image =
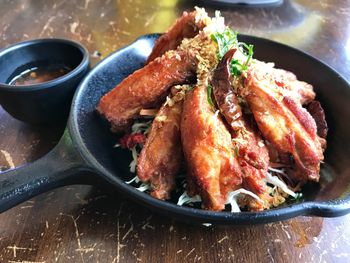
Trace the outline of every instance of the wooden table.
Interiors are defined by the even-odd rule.
[[[350,216],[329,219],[300,217],[288,221],[256,226],[219,227],[209,228],[189,226],[158,215],[114,193],[95,186],[77,186],[64,187],[43,194],[0,214],[0,262],[229,262],[350,262]],[[20,1],[1,1],[0,6],[0,48],[24,40],[43,37],[63,37],[79,41],[87,47],[91,55],[92,64],[141,35],[150,32],[163,32],[183,10],[192,9],[194,1],[121,0],[109,1],[24,0]],[[285,0],[281,6],[270,8],[248,8],[240,7],[220,8],[228,23],[242,33],[267,37],[301,49],[327,63],[350,80],[350,7],[348,1],[333,1],[329,0],[311,1],[304,0],[292,1]],[[21,165],[35,160],[47,153],[58,141],[64,127],[34,127],[15,120],[0,108],[0,164],[3,168]],[[212,15],[215,8],[206,8]]]

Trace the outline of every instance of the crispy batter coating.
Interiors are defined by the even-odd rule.
[[[241,184],[241,174],[237,160],[234,158],[234,154],[232,149],[231,136],[219,116],[213,112],[213,110],[208,102],[206,87],[202,86],[198,86],[186,95],[183,110],[181,124],[181,139],[188,170],[187,179],[188,186],[187,190],[190,196],[198,194],[201,196],[204,208],[218,211],[224,209],[227,192],[236,189],[237,186]]]
[[[280,87],[284,92],[289,92],[290,96],[301,103],[303,105],[305,105],[309,103],[315,99],[315,93],[312,85],[303,81],[298,80],[295,74],[289,71],[281,69],[277,69],[273,68],[272,71],[272,76],[275,80],[275,82],[279,88]]]
[[[163,105],[160,109],[154,120],[145,144],[138,159],[137,168],[137,174],[141,181],[146,182],[150,182],[152,188],[151,195],[159,199],[170,199],[170,192],[175,188],[175,175],[179,172],[183,158],[180,135],[180,124],[183,101],[181,100],[176,102],[171,107],[167,105]]]
[[[126,130],[131,123],[133,118],[137,117],[141,108],[151,108],[156,104],[163,101],[172,86],[188,82],[194,77],[197,63],[196,59],[190,54],[184,51],[170,51],[161,57],[153,61],[144,67],[136,71],[125,79],[113,89],[102,97],[97,108],[98,112],[103,116],[111,123],[113,131],[118,132]]]
[[[325,114],[323,109],[319,101],[312,101],[308,106],[307,108],[312,117],[314,118],[317,126],[317,133],[321,138],[326,139],[328,131],[328,126],[325,118]]]
[[[292,97],[296,101],[303,105],[307,105],[314,100],[316,95],[312,85],[306,82],[298,80],[295,74],[289,71],[282,69],[275,68],[273,63],[267,63],[254,59],[250,66],[252,68],[259,69],[259,77],[264,80],[265,83],[271,83],[272,87],[284,96],[288,97]],[[245,95],[241,93],[245,90],[240,90],[241,95],[243,96]]]
[[[169,30],[160,37],[159,37],[154,46],[153,49],[146,62],[146,64],[158,57],[159,57],[169,50],[175,50],[180,44],[184,38],[191,38],[198,34],[199,31],[203,29],[206,25],[209,19],[205,11],[198,9],[190,13],[183,11],[183,15],[179,18],[176,21],[169,29]]]
[[[311,180],[318,181],[319,177],[320,162],[323,160],[323,152],[319,138],[316,133],[316,125],[314,120],[308,112],[304,109],[299,101],[289,96],[285,93],[281,92],[280,88],[274,79],[270,77],[267,78],[264,70],[259,67],[251,67],[244,78],[245,80],[243,92],[241,92],[247,101],[259,128],[264,137],[279,151],[283,153],[289,153],[293,156],[297,171],[294,176],[301,181]]]

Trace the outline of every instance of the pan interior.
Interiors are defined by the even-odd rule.
[[[349,84],[333,70],[309,56],[299,51],[281,44],[255,37],[241,35],[240,40],[254,45],[254,57],[267,62],[275,62],[276,66],[294,72],[299,78],[312,84],[316,90],[317,98],[324,107],[329,128],[328,145],[325,155],[325,163],[322,168],[320,184],[311,184],[306,186],[304,190],[306,200],[329,200],[341,197],[350,189],[350,166],[348,162],[350,155],[350,141],[348,137],[350,133],[350,108],[347,104],[350,100],[350,93]],[[70,129],[74,142],[78,144],[85,159],[104,176],[120,190],[120,186],[131,195],[136,192],[126,185],[121,186],[121,181],[129,180],[134,176],[129,171],[129,164],[131,160],[131,154],[127,151],[113,147],[118,137],[110,132],[108,125],[98,116],[95,109],[101,97],[127,76],[143,65],[158,35],[145,35],[125,48],[112,54],[100,63],[92,70],[81,84],[75,96],[71,111],[70,124]],[[167,202],[162,202],[161,207]]]

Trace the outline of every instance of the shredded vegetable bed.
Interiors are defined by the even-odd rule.
[[[287,186],[285,182],[278,177],[272,174],[285,174],[284,170],[269,167],[269,171],[266,175],[266,183],[270,185],[271,196],[273,196],[275,200],[274,206],[277,206],[285,202],[285,198],[289,196],[294,198],[294,200],[298,200],[302,197],[302,193],[297,193],[293,191]],[[226,205],[230,205],[231,209],[231,212],[240,212],[241,210],[237,201],[238,195],[247,195],[261,202],[263,202],[257,195],[250,191],[243,188],[241,188],[230,192],[227,196]],[[178,197],[177,205],[183,206],[184,205],[190,205],[196,203],[201,203],[201,198],[199,195],[189,196],[187,193],[184,185],[183,184],[179,190],[183,193]],[[139,191],[149,193],[152,188],[151,183],[147,182],[142,182],[136,174],[130,181],[126,181],[126,183],[132,185]],[[131,136],[137,134],[144,134],[146,137],[151,125],[151,120],[146,122],[135,122],[132,127],[132,131]],[[132,160],[130,164],[130,172],[135,174],[138,155],[142,148],[142,144],[133,146],[130,150],[132,155]],[[115,147],[120,147],[120,144],[116,144]],[[179,178],[183,178],[180,175]]]

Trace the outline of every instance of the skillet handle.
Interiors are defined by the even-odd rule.
[[[322,202],[316,202],[312,203],[308,206],[309,214],[313,216],[328,217],[336,217],[345,215],[349,213],[350,213],[350,195],[344,198],[346,199],[328,201]]]
[[[66,129],[61,139],[55,148],[42,158],[32,163],[0,173],[0,213],[16,205],[29,199],[34,196],[51,189],[69,184],[80,183],[87,183],[92,177],[92,171],[84,161],[72,142],[71,138],[67,129]]]

